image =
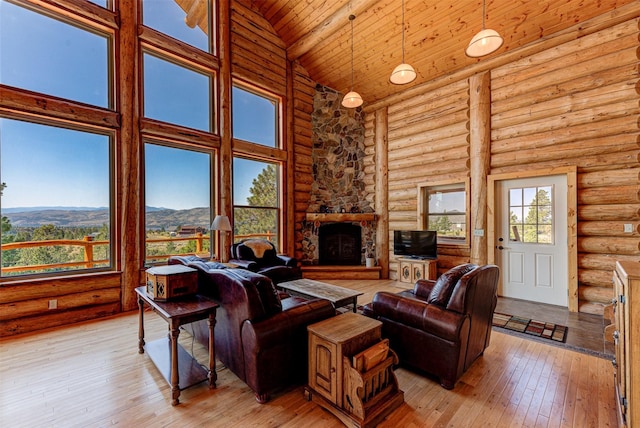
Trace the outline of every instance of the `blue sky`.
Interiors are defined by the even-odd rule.
[[[2,200],[2,208],[45,206],[78,206],[103,207],[109,205],[108,186],[110,171],[107,154],[109,137],[7,119],[0,119],[0,181],[7,183]],[[109,104],[108,59],[110,42],[107,37],[85,31],[0,0],[0,83],[107,108]],[[208,113],[213,96],[209,93],[213,85],[208,76],[198,71],[182,68],[146,53],[145,58],[145,115],[151,118],[168,121],[196,129],[209,130],[211,118]],[[154,167],[147,169],[147,205],[177,209],[207,206],[211,184],[193,172],[207,170],[211,158],[206,154],[146,145],[146,155]],[[273,119],[274,105],[268,101],[256,102],[256,95],[235,89],[233,93],[234,137],[274,146],[275,126]],[[208,50],[207,36],[198,28],[192,29],[184,24],[184,13],[173,0],[145,0],[143,6],[144,23],[201,49]],[[242,160],[234,162],[236,178],[234,201],[244,204],[252,179],[263,169],[260,163]]]

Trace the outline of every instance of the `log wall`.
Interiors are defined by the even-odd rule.
[[[418,186],[430,182],[455,181],[464,182],[470,175],[469,97],[468,84],[466,79],[442,87],[436,90],[418,94],[404,101],[392,104],[388,108],[388,239],[393,243],[393,230],[418,229]],[[374,200],[377,167],[375,163],[375,111],[367,114],[365,120],[365,168],[368,199]],[[438,271],[442,272],[458,264],[469,260],[470,248],[439,246]],[[398,279],[399,265],[390,244],[389,251],[389,278]]]
[[[615,260],[640,260],[640,188],[639,181],[640,131],[638,127],[640,112],[638,89],[640,82],[638,73],[639,19],[634,19],[492,70],[492,126],[491,173],[501,173],[573,165],[577,166],[578,196],[578,295],[579,311],[601,313],[603,305],[609,302],[613,296],[611,278]],[[624,224],[632,224],[632,232],[624,232]]]
[[[578,311],[600,314],[612,297],[611,278],[615,260],[640,260],[640,121],[638,55],[640,51],[638,18],[605,26],[599,17],[599,29],[588,35],[577,34],[575,40],[557,44],[533,54],[511,60],[490,70],[491,117],[490,174],[520,172],[571,166],[578,167]],[[457,79],[410,89],[411,97],[397,97],[369,108],[366,115],[367,181],[370,199],[375,197],[376,166],[374,162],[375,116],[377,111],[388,108],[388,158],[389,240],[394,229],[410,229],[418,226],[417,184],[455,179],[461,181],[470,176],[470,117],[477,113],[470,110],[468,74]],[[459,263],[469,261],[471,248],[439,246],[439,272]],[[398,266],[390,249],[390,277],[397,278]],[[471,189],[478,188],[478,178],[472,177]],[[631,224],[631,232],[624,232],[624,224]]]

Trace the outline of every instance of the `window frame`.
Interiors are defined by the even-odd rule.
[[[218,155],[217,151],[207,147],[197,146],[180,142],[171,141],[159,139],[151,136],[141,136],[142,151],[141,156],[141,200],[140,205],[143,209],[141,213],[142,221],[141,233],[142,251],[142,261],[145,266],[151,266],[164,263],[161,261],[151,263],[147,261],[148,257],[147,252],[147,240],[146,191],[146,145],[150,144],[174,149],[191,151],[207,155],[209,158],[209,177],[210,181],[209,192],[209,216],[208,225],[211,225],[217,211],[217,205],[216,201],[217,187],[216,167],[218,163],[217,160]],[[213,240],[211,231],[208,228],[207,232],[209,243],[209,254],[219,254],[216,250],[218,242]]]
[[[44,278],[51,278],[92,274],[93,273],[114,272],[119,269],[117,257],[118,235],[120,228],[117,223],[116,206],[116,191],[115,187],[117,170],[115,166],[116,158],[117,134],[116,130],[105,128],[98,128],[87,123],[71,123],[63,121],[17,114],[0,114],[0,118],[21,121],[39,125],[55,127],[68,130],[104,136],[108,138],[108,163],[109,205],[108,209],[109,229],[109,265],[104,267],[81,268],[50,272],[38,272],[30,274],[22,274],[7,276],[2,275],[2,266],[0,266],[0,282],[5,283]],[[0,261],[2,257],[0,253]]]
[[[232,157],[232,162],[233,164],[236,158],[267,164],[272,164],[276,166],[276,178],[278,186],[276,198],[277,198],[277,206],[263,206],[241,205],[235,203],[235,194],[232,195],[232,212],[234,216],[237,208],[265,210],[275,210],[276,214],[276,223],[277,231],[276,236],[277,247],[278,251],[283,251],[284,246],[283,239],[284,234],[283,230],[284,222],[284,209],[283,204],[284,196],[283,192],[284,178],[283,170],[284,166],[282,162],[278,162],[271,159],[267,159],[247,156],[246,154],[234,153]],[[234,217],[232,236],[232,241],[235,242],[235,219]],[[233,182],[235,181],[232,176],[232,194],[233,192]]]
[[[468,177],[462,180],[449,180],[417,184],[418,201],[417,208],[417,227],[421,230],[428,230],[429,218],[429,194],[436,190],[451,191],[456,189],[463,190],[465,194],[465,228],[464,226],[465,235],[464,239],[455,238],[438,235],[438,247],[442,246],[470,248],[470,233],[471,229],[470,206],[470,181]]]
[[[232,93],[234,88],[236,88],[271,101],[275,104],[274,130],[275,134],[274,137],[275,145],[271,146],[264,144],[239,138],[233,135],[234,124],[233,111],[233,99],[231,102],[231,125],[232,139],[236,142],[242,142],[246,144],[253,145],[267,149],[280,151],[283,150],[283,132],[282,128],[283,106],[282,108],[283,101],[281,97],[250,84],[236,80],[232,84]]]

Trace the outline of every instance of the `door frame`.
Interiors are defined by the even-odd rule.
[[[577,166],[567,166],[567,167],[549,168],[537,170],[494,174],[487,175],[487,256],[489,264],[496,264],[496,229],[497,213],[500,207],[496,207],[496,186],[497,182],[515,179],[531,178],[543,176],[562,175],[566,176],[567,192],[567,264],[568,310],[572,312],[579,312],[578,301],[577,247]]]

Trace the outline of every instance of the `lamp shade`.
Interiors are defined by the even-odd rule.
[[[489,29],[483,29],[473,37],[465,51],[466,55],[470,57],[478,57],[490,54],[498,49],[502,46],[504,40],[495,30]]]
[[[416,78],[416,73],[414,69],[411,65],[406,63],[403,63],[395,67],[390,77],[391,83],[396,84],[404,84],[409,83]]]
[[[349,91],[344,97],[342,103],[343,106],[347,108],[355,108],[360,106],[363,104],[363,100],[361,96],[357,92],[353,91]]]
[[[228,216],[222,215],[216,215],[210,227],[210,230],[228,231],[232,230]]]

